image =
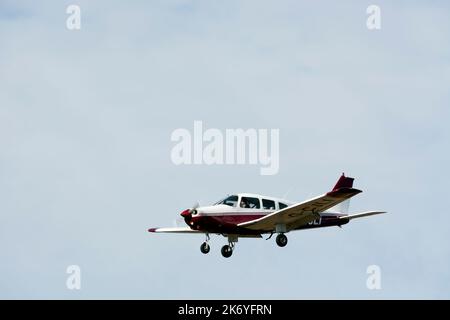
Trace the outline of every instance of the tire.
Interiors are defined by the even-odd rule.
[[[233,252],[233,249],[228,245],[224,245],[221,250],[222,256],[226,258],[232,257],[231,256]]]
[[[288,241],[287,237],[283,234],[278,234],[276,238],[276,242],[279,247],[284,247],[286,246]]]
[[[204,242],[200,247],[201,252],[204,254],[205,254],[209,253],[210,249],[210,247],[208,243]]]

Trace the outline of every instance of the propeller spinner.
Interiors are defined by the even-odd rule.
[[[199,202],[195,203],[193,207],[189,209],[182,211],[180,215],[182,216],[187,224],[190,224],[191,218],[192,220],[192,215],[193,215],[197,213],[197,210],[196,210],[199,206]]]

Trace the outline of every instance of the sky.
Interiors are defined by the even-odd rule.
[[[100,1],[0,1],[0,299],[450,299],[450,219],[443,200],[448,199],[450,118],[450,5],[444,1],[286,1]],[[148,234],[149,227],[173,226],[180,212],[198,201],[205,206],[231,193],[248,192],[283,197],[299,202],[330,190],[342,172],[355,178],[355,187],[365,191],[352,199],[350,211],[383,210],[388,214],[355,220],[340,229],[335,227],[288,233],[289,243],[285,248],[277,247],[274,240],[240,239],[231,259],[221,257],[219,248],[227,242],[223,236],[212,236],[210,254],[201,254],[202,235]],[[194,121],[202,121],[204,128],[229,129],[279,129],[279,171],[273,175],[261,175],[259,165],[176,165],[171,161],[172,133],[181,127],[193,132]],[[381,30],[368,30],[366,8],[374,3],[381,8]],[[81,30],[68,30],[66,8],[75,3],[81,10]],[[68,290],[66,270],[71,264],[81,267],[80,290]],[[381,289],[371,291],[367,286],[367,267],[379,266]]]

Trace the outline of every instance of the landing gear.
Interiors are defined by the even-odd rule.
[[[204,254],[205,254],[209,253],[210,249],[210,247],[208,243],[208,242],[210,239],[209,234],[206,234],[206,239],[204,243],[203,242],[201,246],[200,247],[200,251]]]
[[[204,254],[205,254],[209,253],[210,249],[210,247],[208,243],[206,242],[204,242],[200,247],[201,252]]]
[[[221,253],[223,257],[227,258],[231,257],[232,254],[234,250],[235,244],[238,240],[238,236],[236,235],[228,235],[228,244],[223,246],[221,249]],[[209,239],[210,240],[209,234],[206,234],[206,240],[202,243],[200,247],[200,251],[204,254],[208,254],[210,251]]]
[[[226,258],[232,257],[231,256],[232,254],[234,249],[235,243],[238,242],[238,237],[235,235],[228,235],[228,245],[224,245],[221,250],[222,256]]]
[[[285,247],[287,244],[288,240],[286,236],[282,233],[278,234],[276,238],[276,242],[279,247]]]
[[[229,245],[224,245],[221,250],[221,252],[223,256],[223,257],[227,258],[231,257],[231,256],[233,252],[233,248]]]

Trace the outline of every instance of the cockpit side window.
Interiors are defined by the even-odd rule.
[[[216,203],[216,205],[222,204],[227,205],[232,207],[236,207],[237,205],[238,200],[238,196],[236,195],[232,195]]]
[[[266,199],[262,199],[263,209],[270,210],[275,210],[275,202],[271,200]]]
[[[260,201],[258,198],[246,197],[242,197],[240,203],[240,207],[243,208],[259,209],[260,207]]]
[[[287,207],[289,206],[283,203],[279,202],[279,208],[280,210]]]

